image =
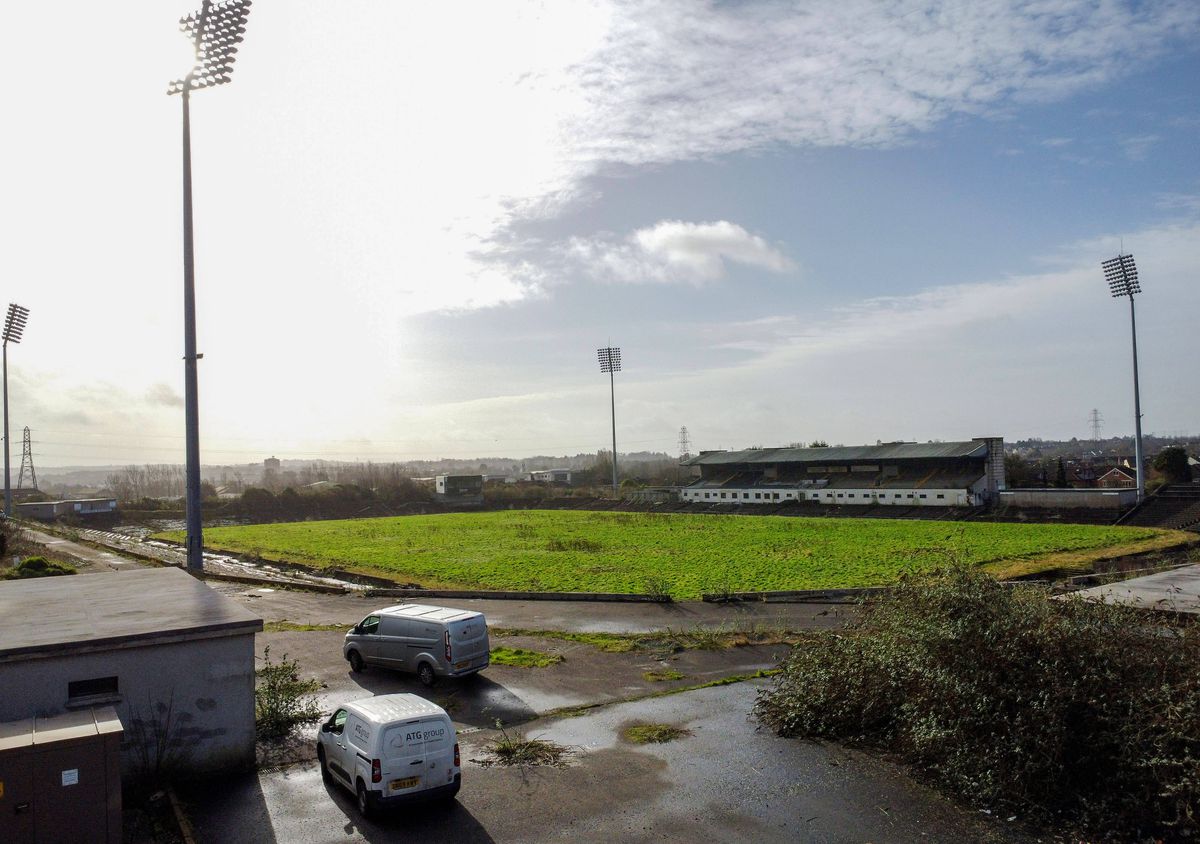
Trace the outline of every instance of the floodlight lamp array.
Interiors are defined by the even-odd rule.
[[[612,373],[621,371],[621,351],[619,347],[605,347],[597,350],[598,358],[602,373]]]
[[[10,342],[19,343],[30,311],[22,306],[10,302],[4,325],[3,334],[3,342],[6,344]]]
[[[1112,296],[1116,298],[1133,295],[1141,292],[1137,269],[1132,255],[1120,255],[1102,262],[1102,268]]]
[[[194,43],[196,59],[193,69],[183,79],[170,82],[167,94],[171,95],[215,86],[230,82],[238,45],[243,41],[251,0],[230,0],[215,4],[205,0],[201,9],[180,19],[180,30]]]

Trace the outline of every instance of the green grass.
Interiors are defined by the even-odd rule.
[[[307,624],[295,623],[284,620],[264,623],[264,632],[303,632],[326,631],[340,631],[344,632],[350,629],[352,625],[348,624]]]
[[[656,670],[643,672],[643,678],[649,682],[659,682],[674,681],[684,679],[685,675],[683,673],[673,669]]]
[[[686,729],[667,724],[656,723],[632,725],[623,731],[624,737],[630,742],[639,744],[654,743],[665,743],[692,735],[691,731]]]
[[[490,656],[490,662],[495,665],[504,665],[520,667],[537,668],[547,667],[563,661],[563,656],[519,648],[501,647],[492,648]]]
[[[590,591],[637,593],[665,589],[675,599],[695,599],[704,593],[890,585],[904,571],[927,571],[951,557],[1004,576],[1071,567],[1087,569],[1095,559],[1118,550],[1147,551],[1173,544],[1191,535],[1145,528],[1076,525],[662,514],[567,511],[501,511],[209,528],[205,533],[206,546],[236,553],[257,553],[267,560],[283,560],[322,568],[334,566],[432,587],[548,591]],[[162,538],[182,539],[179,531]]]

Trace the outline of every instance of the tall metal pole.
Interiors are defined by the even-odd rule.
[[[167,90],[168,95],[181,94],[183,115],[184,321],[185,356],[186,536],[187,567],[193,574],[203,571],[198,409],[197,362],[200,357],[196,350],[193,223],[190,127],[190,91],[228,83],[249,12],[250,0],[225,0],[219,3],[203,0],[200,10],[180,19],[180,30],[191,40],[196,62],[183,79],[172,81]]]
[[[193,223],[190,130],[190,105],[189,90],[186,86],[182,91],[183,125],[183,179],[184,299],[185,378],[186,510],[186,553],[188,570],[196,573],[203,572],[198,411],[198,389],[195,314]]]
[[[1136,324],[1134,298],[1131,294],[1129,297],[1131,317],[1134,395],[1135,405],[1135,455],[1137,491],[1136,496],[1139,503],[1145,496],[1145,485],[1141,420],[1139,380],[1136,333]]]
[[[610,377],[610,393],[612,412],[612,440],[613,444],[612,455],[612,482],[614,497],[618,497],[618,480],[615,417],[615,377],[611,367],[609,371]]]
[[[7,383],[7,338],[3,344],[3,397],[4,451],[4,513],[6,517],[12,517],[12,498],[10,482],[9,424],[8,388]]]

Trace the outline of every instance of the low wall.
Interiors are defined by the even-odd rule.
[[[1046,489],[1017,489],[1001,491],[999,495],[1000,506],[1030,507],[1035,508],[1078,508],[1120,511],[1133,506],[1136,502],[1136,489],[1066,489],[1048,488]]]

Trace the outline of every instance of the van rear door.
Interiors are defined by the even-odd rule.
[[[480,668],[488,665],[490,657],[490,646],[484,615],[475,615],[468,618],[449,622],[447,626],[449,637],[449,671],[456,672]]]
[[[383,739],[383,778],[385,783],[384,796],[392,796],[415,792],[445,784],[452,778],[454,730],[448,718],[441,716],[429,716],[387,726]]]

